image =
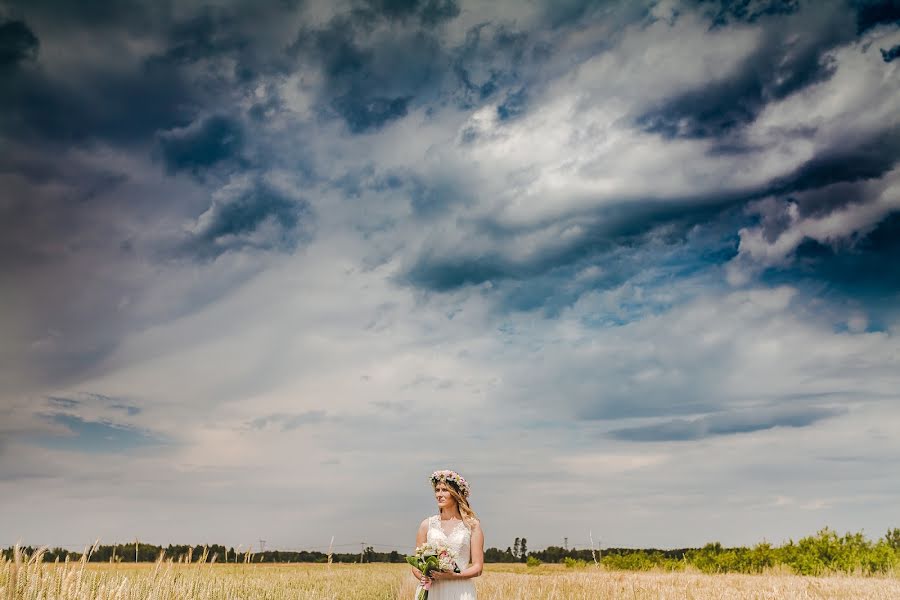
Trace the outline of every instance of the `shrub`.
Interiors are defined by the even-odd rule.
[[[580,559],[574,559],[570,557],[563,558],[563,562],[566,568],[582,568],[586,567],[588,563],[584,560]]]
[[[623,554],[614,554],[604,555],[602,559],[603,565],[609,568],[619,570],[629,570],[646,571],[658,566],[658,561],[654,560],[657,556],[642,552],[632,552]]]

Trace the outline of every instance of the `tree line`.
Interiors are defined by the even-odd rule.
[[[830,573],[890,573],[900,566],[900,528],[891,529],[880,539],[871,542],[860,532],[840,535],[827,527],[816,534],[777,546],[764,542],[748,547],[725,547],[716,541],[699,548],[661,549],[606,548],[602,549],[572,549],[555,546],[529,552],[525,537],[515,539],[514,544],[503,550],[492,547],[485,550],[485,563],[525,563],[531,567],[544,563],[561,563],[570,568],[586,568],[593,565],[616,570],[683,570],[689,566],[707,573],[759,573],[777,566],[783,566],[800,575],[820,575]],[[404,555],[396,551],[378,552],[370,545],[358,553],[326,553],[318,551],[295,551],[269,550],[262,552],[243,551],[217,544],[160,546],[138,542],[134,543],[95,546],[89,554],[89,562],[153,562],[163,557],[177,562],[280,563],[370,563],[375,562],[404,563]],[[45,550],[43,561],[81,560],[82,554],[60,548]],[[12,559],[14,550],[10,547],[1,552],[8,560]],[[38,549],[25,546],[24,553],[31,556]]]
[[[133,543],[95,546],[88,553],[88,562],[109,562],[118,563],[155,562],[161,558],[170,559],[176,562],[195,563],[199,562],[214,563],[307,563],[328,562],[330,555],[324,552],[303,550],[297,551],[269,550],[262,552],[246,551],[218,544],[176,545],[161,546],[137,542]],[[350,553],[331,553],[330,558],[334,563],[383,562],[404,563],[404,556],[395,550],[387,552],[377,552],[371,545],[360,552]],[[44,549],[43,560],[47,562],[80,561],[84,553],[60,548]],[[32,546],[24,546],[19,550],[27,555],[33,555],[38,549]],[[10,547],[2,550],[3,556],[12,561],[14,549]]]
[[[543,562],[563,563],[568,568],[585,568],[595,565],[614,570],[652,570],[679,571],[691,567],[705,573],[762,573],[769,569],[780,566],[800,575],[822,575],[834,573],[855,574],[890,574],[900,567],[900,528],[891,529],[880,539],[872,542],[860,532],[841,535],[826,527],[815,534],[777,546],[764,542],[748,547],[724,547],[720,542],[712,542],[700,548],[671,549],[667,550],[648,549],[607,548],[600,550],[566,550],[557,546],[529,553],[523,562],[535,567]]]

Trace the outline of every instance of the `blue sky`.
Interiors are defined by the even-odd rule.
[[[426,476],[436,468],[456,468],[470,480],[490,546],[505,547],[524,535],[535,548],[563,542],[587,546],[589,531],[606,546],[681,547],[719,540],[726,544],[775,543],[829,526],[879,536],[896,525],[900,356],[900,72],[900,5],[890,1],[849,0],[824,2],[351,0],[340,2],[30,2],[0,1],[0,328],[0,542],[81,546],[90,541],[212,542],[306,549],[367,539],[379,548],[412,546],[415,526],[434,510]]]

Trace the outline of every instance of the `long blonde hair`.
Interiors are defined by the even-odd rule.
[[[475,512],[471,507],[466,497],[459,492],[454,485],[448,484],[440,480],[435,486],[435,490],[439,484],[443,483],[456,502],[463,521],[468,528],[471,529],[479,522],[478,518]]]

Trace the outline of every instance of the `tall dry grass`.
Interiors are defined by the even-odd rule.
[[[13,560],[0,559],[0,600],[338,600],[412,600],[415,582],[407,566],[398,564],[272,564],[239,564],[179,563],[163,559],[154,564],[118,564],[78,562],[44,563],[39,555],[26,557],[16,552]],[[555,565],[528,568],[523,565],[488,565],[483,575],[475,581],[479,600],[598,600],[629,599],[677,600],[850,599],[892,600],[900,598],[900,579],[869,577],[802,577],[790,575],[708,575],[697,573],[649,573],[615,572],[594,568],[574,570]]]
[[[368,564],[360,565],[289,565],[187,563],[161,560],[154,564],[87,563],[88,552],[79,562],[43,563],[39,552],[31,557],[24,557],[16,550],[13,560],[0,559],[0,600],[289,600],[314,600],[348,598],[363,600],[397,599],[407,569],[397,565]]]
[[[900,600],[900,580],[893,578],[859,577],[804,577],[782,574],[750,575],[729,574],[709,575],[696,572],[679,572],[675,573],[608,571],[591,567],[575,571],[556,565],[547,565],[529,569],[523,565],[499,566],[495,570],[492,564],[478,583],[478,600],[623,600],[740,600],[799,599],[838,600],[856,599],[877,600]]]

